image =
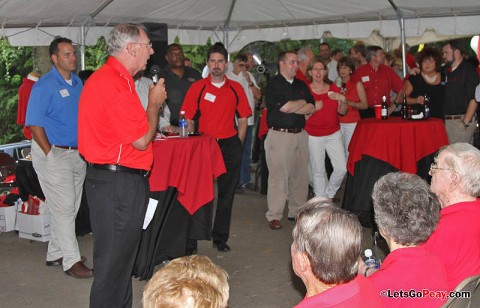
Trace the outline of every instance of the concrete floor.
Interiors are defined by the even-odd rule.
[[[265,215],[267,209],[266,196],[255,192],[236,195],[235,199],[230,240],[231,252],[221,253],[212,247],[211,242],[199,241],[199,253],[208,256],[229,273],[230,295],[229,307],[292,307],[303,298],[305,292],[302,282],[292,273],[290,257],[291,233],[295,223],[286,220],[282,221],[284,228],[276,231],[269,230]],[[45,267],[47,243],[35,242],[19,238],[14,232],[0,233],[0,307],[44,308],[88,307],[91,279],[78,280],[64,274],[61,267]],[[78,238],[81,254],[87,257],[87,265],[92,266],[92,234]],[[142,291],[146,283],[133,278],[134,298],[134,307],[142,307],[141,302]],[[364,247],[373,247],[370,229],[364,229]],[[383,259],[386,248],[373,251]]]

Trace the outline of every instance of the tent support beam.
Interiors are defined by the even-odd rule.
[[[403,14],[399,8],[396,5],[393,0],[388,0],[390,4],[391,4],[397,15],[399,21],[401,34],[402,55],[402,63],[403,75],[404,79],[407,74],[406,65],[406,49],[405,28],[405,20]]]

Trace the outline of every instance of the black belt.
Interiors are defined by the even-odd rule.
[[[465,116],[466,115],[445,115],[444,118],[448,120],[463,120]]]
[[[149,173],[149,171],[141,169],[132,168],[119,165],[107,164],[91,164],[94,168],[106,170],[114,172],[124,172],[136,174],[146,177]]]
[[[68,146],[52,145],[52,147],[60,148],[62,149],[73,150],[77,150],[77,147]]]
[[[302,132],[303,130],[303,128],[285,128],[271,127],[272,130],[283,132],[292,133],[296,134]]]

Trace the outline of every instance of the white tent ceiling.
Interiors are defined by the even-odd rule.
[[[209,36],[214,41],[226,41],[230,51],[237,50],[250,42],[258,40],[277,41],[283,39],[311,39],[329,35],[340,38],[361,39],[369,38],[374,31],[384,37],[400,37],[400,28],[396,13],[388,0],[217,0],[17,0],[0,0],[0,13],[1,35],[7,36],[12,45],[26,45],[33,46],[48,45],[55,35],[66,36],[78,42],[83,42],[81,27],[84,26],[85,40],[86,44],[95,44],[99,35],[107,35],[112,25],[124,22],[152,22],[167,23],[169,28],[168,37],[170,43],[178,35],[182,44],[205,44]],[[407,41],[418,40],[426,31],[441,36],[464,36],[478,34],[480,30],[480,0],[392,0],[404,16]]]

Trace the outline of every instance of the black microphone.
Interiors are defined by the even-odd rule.
[[[150,73],[152,76],[152,80],[154,84],[155,85],[156,85],[159,79],[158,75],[160,71],[160,69],[158,65],[152,65],[150,69]]]

